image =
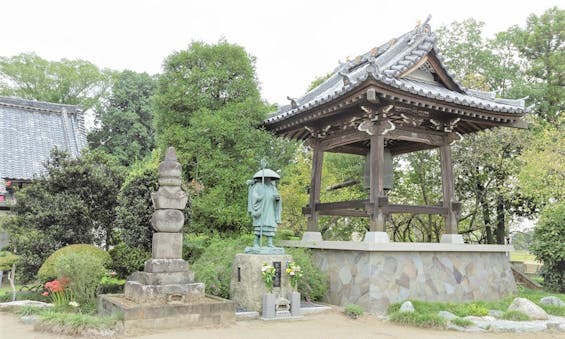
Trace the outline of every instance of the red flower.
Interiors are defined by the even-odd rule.
[[[49,294],[50,293],[46,291],[42,293],[42,296],[48,296]]]

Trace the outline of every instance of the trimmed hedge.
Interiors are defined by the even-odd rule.
[[[50,255],[41,266],[37,274],[38,279],[43,282],[57,278],[57,274],[55,271],[55,264],[60,257],[73,253],[80,253],[99,258],[105,267],[110,267],[112,260],[109,253],[92,245],[86,244],[73,244],[61,248]]]

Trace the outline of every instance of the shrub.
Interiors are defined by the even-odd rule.
[[[120,243],[112,249],[109,252],[111,259],[111,263],[109,267],[112,271],[116,272],[119,278],[125,278],[134,272],[143,270],[144,262],[151,257],[151,253],[147,252],[145,249],[136,247],[131,247],[124,243]]]
[[[413,312],[396,312],[391,315],[390,320],[394,322],[416,326],[418,327],[431,328],[437,327],[442,328],[446,327],[446,320],[436,314]]]
[[[209,245],[211,240],[210,235],[198,234],[186,234],[183,239],[183,259],[187,260],[189,263],[193,263],[202,255]]]
[[[99,257],[91,256],[84,252],[70,253],[59,257],[55,263],[54,268],[58,276],[68,278],[68,284],[66,285],[65,292],[70,294],[69,300],[73,300],[83,304],[93,302],[96,297],[96,293],[99,286],[100,282],[106,271],[103,260]]]
[[[298,283],[298,290],[301,294],[302,298],[314,301],[322,299],[326,294],[329,284],[327,276],[316,266],[313,263],[311,257],[311,252],[309,249],[299,248],[286,248],[286,253],[291,255],[295,263],[300,266],[303,274]]]
[[[546,207],[543,211],[534,232],[534,239],[531,248],[532,253],[535,254],[537,259],[543,262],[542,275],[544,279],[543,284],[549,291],[565,292],[565,242],[562,241],[565,239],[565,202],[560,202],[555,205]]]
[[[19,257],[15,255],[10,252],[6,251],[0,251],[0,270],[3,271],[9,271],[14,263],[16,263]]]
[[[221,238],[217,236],[211,238],[208,248],[202,254],[193,264],[192,268],[195,273],[196,279],[198,281],[204,282],[206,287],[206,293],[218,296],[225,298],[229,298],[233,262],[236,253],[243,252],[244,248],[253,244],[254,235],[250,234],[244,234],[234,238]]]
[[[112,261],[112,260],[109,254],[103,250],[94,246],[86,244],[77,244],[73,245],[69,245],[59,249],[50,255],[41,266],[36,276],[43,282],[57,278],[57,274],[55,268],[55,263],[62,257],[71,254],[83,254],[88,257],[95,258],[101,261],[103,266],[109,267]]]
[[[110,277],[108,274],[101,278],[99,292],[100,294],[111,293],[119,293],[123,292],[123,289],[126,282],[126,280],[111,276]]]
[[[344,313],[348,316],[353,319],[356,319],[364,313],[364,311],[362,307],[358,305],[354,304],[347,304],[344,309]]]

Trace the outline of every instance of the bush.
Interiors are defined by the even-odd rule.
[[[3,271],[7,271],[11,270],[12,264],[16,263],[19,257],[15,255],[10,252],[6,251],[0,251],[0,270]]]
[[[544,287],[551,291],[561,292],[565,292],[565,242],[562,241],[565,239],[565,203],[561,202],[555,205],[547,207],[543,210],[537,225],[534,231],[534,239],[531,248],[531,252],[535,255],[537,259],[543,262],[542,275],[544,279],[543,282]]]
[[[195,262],[192,266],[193,271],[195,272],[196,280],[205,283],[206,293],[225,298],[230,298],[230,288],[233,263],[236,253],[243,252],[246,246],[250,246],[253,243],[254,235],[250,234],[244,234],[234,238],[221,238],[217,236],[210,238],[209,246]]]
[[[104,261],[100,257],[92,256],[84,252],[73,253],[73,252],[59,257],[54,264],[54,269],[58,276],[68,278],[68,284],[65,289],[65,293],[70,293],[66,296],[71,300],[84,304],[93,302],[96,298],[96,293],[102,278],[106,271],[104,265]]]
[[[358,305],[354,304],[347,304],[344,309],[344,313],[348,316],[353,319],[356,319],[364,313],[364,311],[362,307]]]
[[[186,234],[183,239],[183,259],[187,260],[191,264],[195,262],[204,252],[208,247],[211,240],[210,236],[202,234]]]
[[[112,271],[116,272],[119,278],[127,278],[132,273],[136,271],[143,271],[145,261],[151,258],[151,253],[147,252],[145,249],[136,247],[130,247],[124,243],[120,243],[108,252],[111,258],[111,263],[109,267]]]
[[[73,254],[82,254],[88,257],[95,258],[101,261],[104,267],[110,267],[112,260],[109,254],[103,250],[94,246],[86,244],[76,244],[74,245],[69,245],[59,249],[50,255],[41,266],[37,274],[38,279],[43,282],[57,278],[57,274],[55,268],[55,264],[61,257]]]
[[[434,327],[445,328],[446,326],[446,320],[436,314],[423,313],[413,312],[397,312],[390,315],[390,320],[398,323],[411,325],[419,327],[430,328],[436,328]]]
[[[303,273],[303,275],[298,284],[298,290],[301,294],[301,295],[305,300],[314,301],[322,299],[326,294],[329,284],[327,276],[316,266],[312,263],[311,256],[311,252],[309,249],[299,248],[287,248],[286,253],[291,255],[295,263],[300,266]]]

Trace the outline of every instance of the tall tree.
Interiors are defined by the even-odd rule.
[[[238,231],[250,227],[250,221],[246,213],[247,191],[245,183],[259,168],[261,159],[266,157],[269,168],[281,169],[291,157],[293,149],[288,142],[275,139],[263,130],[258,128],[266,117],[268,111],[273,109],[261,101],[255,75],[254,58],[248,55],[242,47],[222,41],[212,46],[201,42],[193,42],[188,49],[174,53],[165,60],[163,73],[160,77],[155,98],[156,108],[156,128],[158,141],[161,147],[174,146],[193,192],[192,207],[193,231]]]
[[[539,16],[533,14],[528,17],[525,29],[514,25],[506,34],[519,51],[521,56],[527,60],[526,74],[530,77],[528,87],[525,91],[532,99],[537,114],[548,122],[555,123],[562,114],[565,107],[565,65],[565,10],[554,7],[549,9]]]
[[[32,53],[28,54],[23,53],[12,57],[0,57],[0,95],[12,96],[49,102],[65,104],[81,105],[85,109],[91,109],[105,93],[110,83],[110,71],[103,71],[88,61],[63,59],[59,61],[48,61]]]
[[[156,88],[156,80],[146,73],[137,73],[126,70],[116,75],[116,79],[111,88],[111,93],[105,102],[99,105],[96,110],[97,119],[101,125],[99,129],[93,131],[87,136],[90,148],[99,148],[117,157],[123,165],[129,165],[148,156],[155,145],[154,140],[152,104],[152,97]]]

